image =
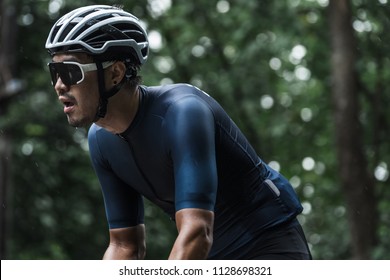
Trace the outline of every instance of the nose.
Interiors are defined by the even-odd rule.
[[[68,86],[65,85],[62,81],[60,77],[59,76],[54,86],[55,90],[58,94],[60,93],[68,90]]]

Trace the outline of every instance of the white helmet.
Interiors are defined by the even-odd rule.
[[[84,52],[96,56],[103,56],[107,53],[113,53],[125,55],[130,55],[131,58],[136,59],[135,64],[142,65],[148,57],[149,45],[146,32],[140,23],[137,17],[116,7],[104,5],[93,5],[76,9],[61,17],[53,26],[48,36],[45,46],[52,56],[57,53],[70,52]]]

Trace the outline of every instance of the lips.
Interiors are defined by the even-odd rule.
[[[65,97],[60,97],[59,99],[62,104],[63,102],[64,108],[64,112],[65,114],[69,114],[74,109],[76,105],[76,101],[73,99]]]
[[[73,109],[74,108],[74,104],[69,102],[68,102],[63,105],[65,105],[64,108],[64,113],[66,114],[70,113]]]

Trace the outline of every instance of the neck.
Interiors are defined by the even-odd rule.
[[[111,133],[118,134],[123,132],[130,126],[134,119],[138,110],[139,104],[139,97],[140,95],[138,86],[131,91],[126,87],[122,88],[119,92],[110,98],[108,103],[106,116],[98,120],[96,124],[102,127]]]

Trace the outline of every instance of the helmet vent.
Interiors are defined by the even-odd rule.
[[[71,31],[73,28],[77,23],[72,23],[68,24],[64,30],[60,35],[60,36],[58,40],[60,42],[64,41],[65,38],[68,33],[71,32]]]

